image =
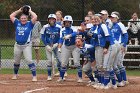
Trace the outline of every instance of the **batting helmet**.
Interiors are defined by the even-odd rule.
[[[49,14],[48,16],[48,20],[49,18],[53,18],[56,19],[56,15],[54,14]]]
[[[73,23],[73,21],[72,16],[68,15],[65,16],[63,21],[69,21]]]

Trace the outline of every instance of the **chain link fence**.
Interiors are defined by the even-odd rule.
[[[67,15],[72,15],[72,16],[74,20],[74,24],[75,26],[79,26],[80,24],[84,19],[84,18],[89,10],[94,10],[95,13],[99,13],[100,11],[105,9],[106,10],[110,13],[109,14],[113,11],[117,11],[120,12],[122,21],[125,25],[126,27],[129,19],[130,19],[133,12],[137,12],[139,16],[140,14],[140,5],[139,7],[140,0],[129,0],[129,3],[128,0],[9,0],[11,1],[6,0],[2,0],[0,4],[0,13],[1,11],[0,18],[1,18],[0,21],[0,66],[3,68],[13,68],[13,52],[15,40],[15,34],[14,27],[13,23],[9,20],[9,17],[10,13],[18,9],[22,6],[28,4],[26,5],[30,5],[33,11],[38,15],[38,19],[41,23],[43,25],[47,23],[47,18],[48,14],[53,13],[54,13],[58,10],[60,10],[63,12],[63,16],[69,14]],[[124,63],[125,66],[130,67],[139,68],[140,66],[140,47],[138,44],[137,46],[133,45],[129,45],[128,47],[128,51],[125,56]],[[39,47],[40,47],[39,51],[40,51],[41,56],[39,65],[38,65],[40,69],[45,69],[46,67],[46,55],[44,51],[45,49],[43,43],[41,42]],[[27,66],[25,61],[23,57],[21,61],[22,66],[20,67],[26,68]],[[36,63],[34,48],[33,49],[33,59]]]

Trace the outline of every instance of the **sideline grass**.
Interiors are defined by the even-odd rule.
[[[13,59],[14,48],[13,45],[15,44],[15,40],[13,39],[1,39],[0,41],[0,45],[5,45],[3,46],[2,46],[0,52],[1,50],[1,59]],[[39,58],[43,60],[47,58],[46,57],[45,49],[46,48],[42,47],[40,47],[39,51],[40,49],[40,57],[42,58]],[[33,59],[35,59],[35,52],[33,47],[32,49]],[[42,41],[41,40],[40,45],[43,46],[44,45]],[[12,45],[10,46],[5,46],[7,45]]]
[[[127,75],[132,76],[140,76],[140,70],[138,69],[134,70],[127,70]],[[13,69],[1,69],[0,72],[0,74],[13,74]],[[20,69],[19,72],[19,74],[30,74],[31,73],[29,69]],[[37,74],[47,74],[47,69],[37,69]],[[76,74],[77,73],[77,69],[68,69],[67,73],[68,71],[68,74]]]

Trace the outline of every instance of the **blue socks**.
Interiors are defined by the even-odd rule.
[[[99,79],[97,78],[99,78],[98,71],[97,69],[96,71],[94,71],[95,78]]]
[[[125,68],[123,66],[121,69],[120,67],[120,72],[122,80],[127,81],[126,72]]]
[[[109,71],[105,71],[104,76],[104,85],[106,86],[109,82],[110,79],[109,78],[110,74]]]
[[[101,82],[101,71],[98,71],[98,80],[100,84]]]
[[[92,69],[88,70],[90,71],[85,72],[85,73],[88,77],[90,80],[95,82],[94,78],[92,74]]]
[[[104,81],[104,72],[101,72],[101,82],[103,85]]]
[[[64,76],[64,75],[67,69],[66,67],[62,67],[60,71],[60,76],[63,80]]]
[[[20,64],[14,64],[14,74],[18,74],[18,69],[19,71]]]
[[[31,71],[33,76],[36,76],[36,67],[34,63],[28,65]]]
[[[112,84],[115,85],[116,83],[115,74],[113,70],[111,71],[110,72],[110,79],[112,80]]]
[[[119,69],[114,69],[116,76],[118,80],[118,82],[121,82],[122,80],[121,76],[120,71]]]
[[[52,68],[52,66],[47,66],[48,77],[49,76],[51,76]]]
[[[78,73],[78,77],[81,78],[82,78],[82,67],[80,66],[77,67]]]

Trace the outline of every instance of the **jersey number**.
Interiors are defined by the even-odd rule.
[[[24,31],[20,31],[19,30],[18,35],[24,35]]]

